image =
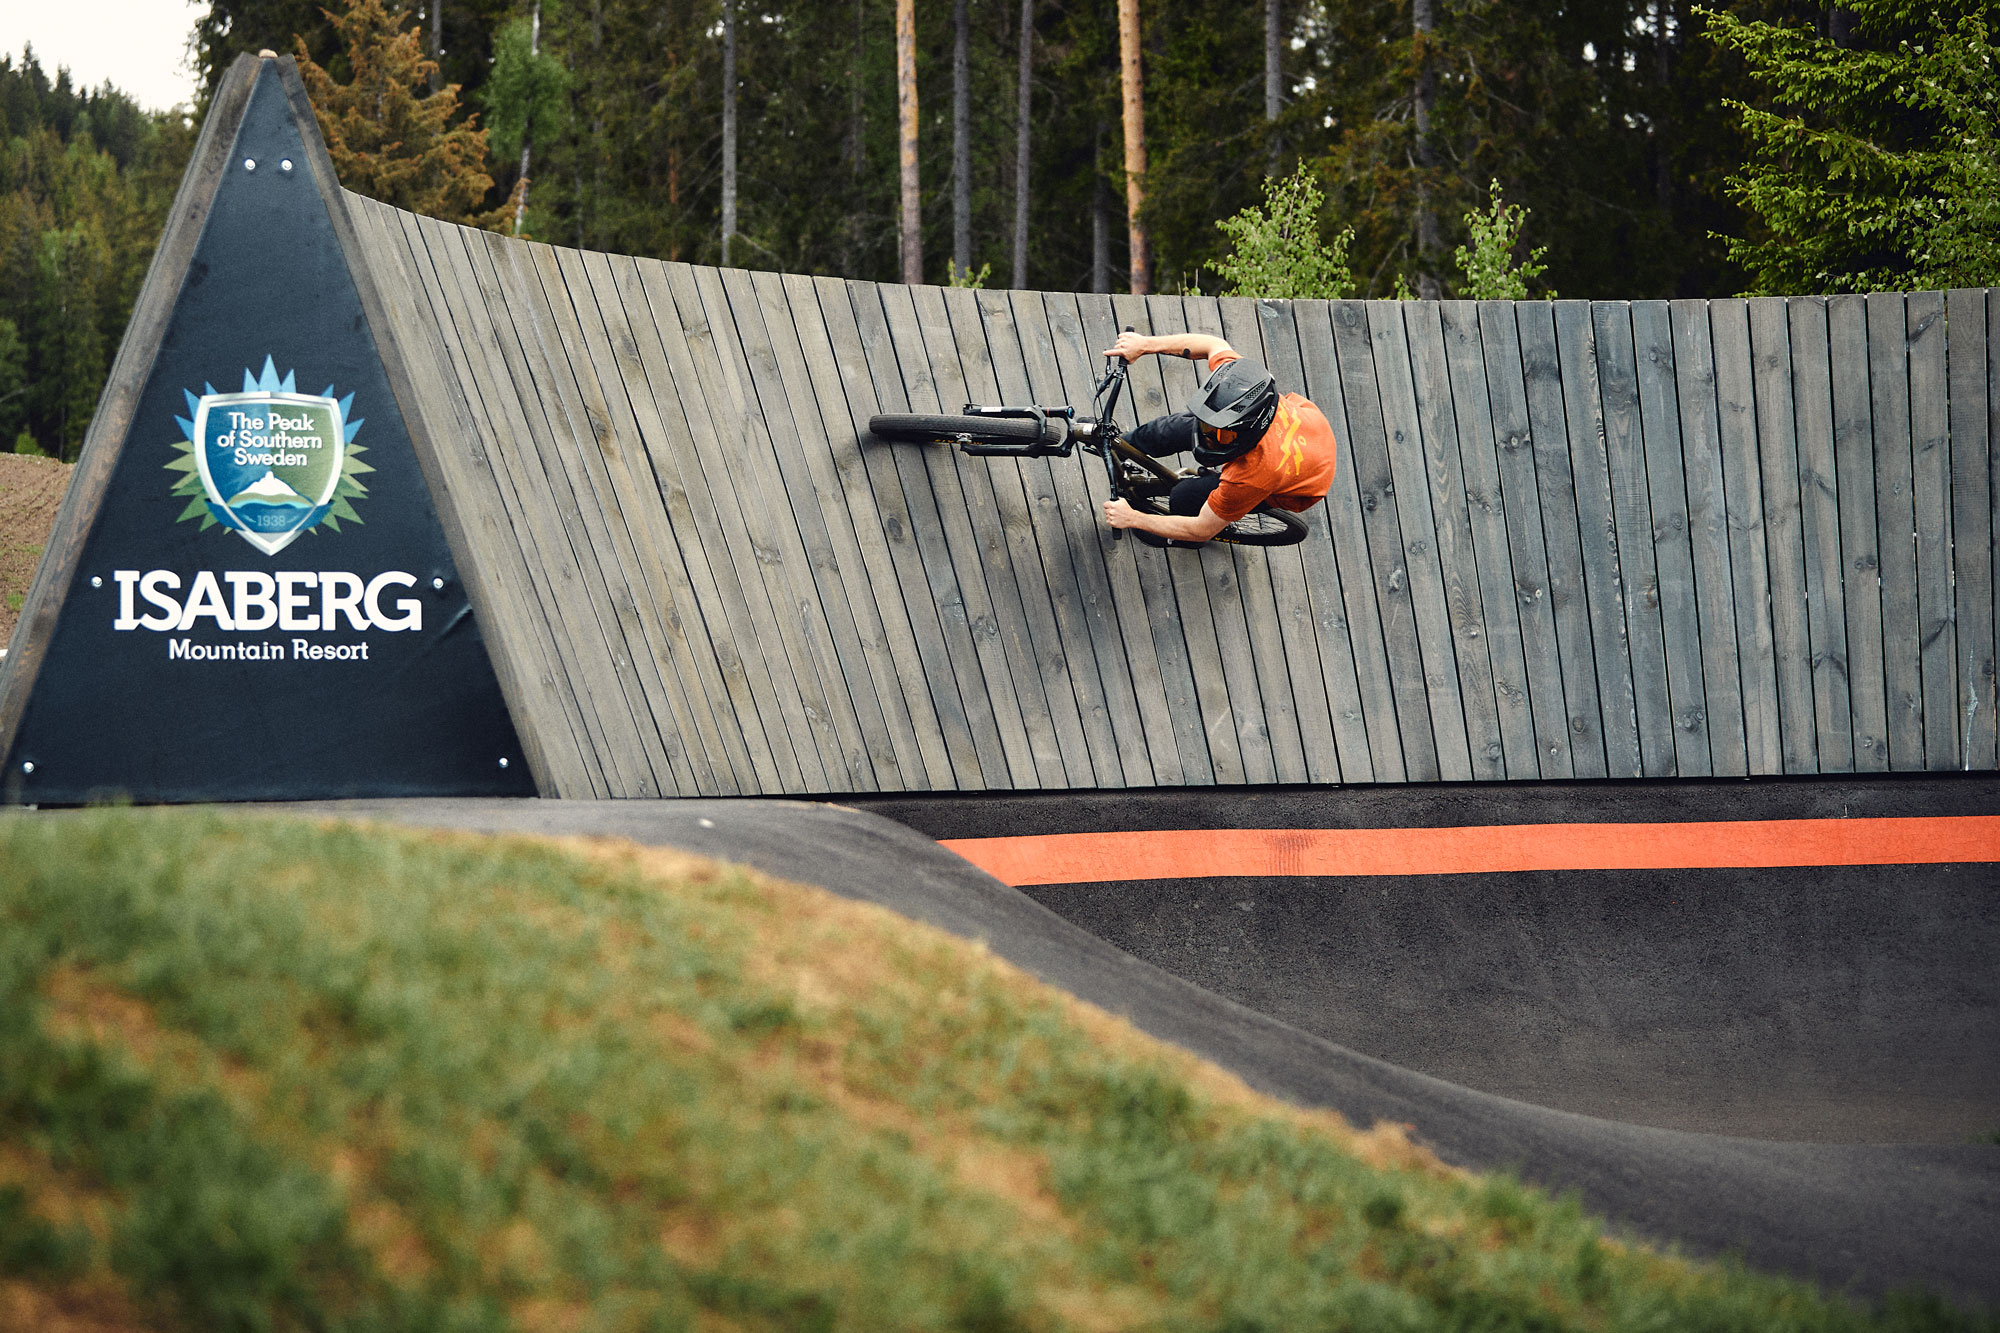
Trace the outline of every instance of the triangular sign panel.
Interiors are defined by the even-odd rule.
[[[294,114],[297,75],[288,60],[242,58],[219,94],[80,464],[0,683],[0,737],[6,748],[5,793],[13,802],[68,803],[125,796],[144,801],[319,798],[345,796],[532,794],[535,787],[395,394],[347,257],[317,126]]]

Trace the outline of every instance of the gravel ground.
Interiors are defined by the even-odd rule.
[[[11,640],[23,601],[50,532],[73,466],[50,459],[0,452],[0,641]]]

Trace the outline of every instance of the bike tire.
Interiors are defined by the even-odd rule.
[[[1273,547],[1293,545],[1303,541],[1311,530],[1300,514],[1267,505],[1260,505],[1248,514],[1224,526],[1210,541],[1236,545]],[[1160,515],[1172,515],[1168,498],[1173,484],[1147,481],[1139,483],[1128,490],[1128,501],[1138,508]]]
[[[869,432],[888,442],[915,444],[955,443],[959,436],[969,437],[975,441],[1006,445],[1015,445],[1037,441],[1038,423],[1030,418],[973,416],[949,414],[893,413],[871,416],[869,423]],[[1044,443],[1057,444],[1062,439],[1060,423],[1052,420],[1043,436]]]

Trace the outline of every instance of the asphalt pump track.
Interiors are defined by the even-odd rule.
[[[1993,1309],[2000,1300],[2000,948],[2000,778],[1181,791],[868,798],[848,805],[757,799],[648,801],[372,800],[279,807],[491,832],[613,836],[705,854],[883,906],[986,945],[1027,971],[1298,1104],[1336,1109],[1356,1123],[1402,1122],[1445,1160],[1569,1192],[1631,1234],[1871,1296],[1913,1286]],[[1208,874],[1241,843],[1256,874]],[[1854,853],[1898,833],[1907,850]],[[965,859],[1010,868],[1011,885]]]

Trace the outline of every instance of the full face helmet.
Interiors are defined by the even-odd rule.
[[[1255,447],[1275,417],[1280,397],[1274,377],[1261,363],[1239,358],[1219,368],[1187,408],[1196,419],[1197,437],[1193,453],[1198,464],[1212,468],[1239,457]]]

